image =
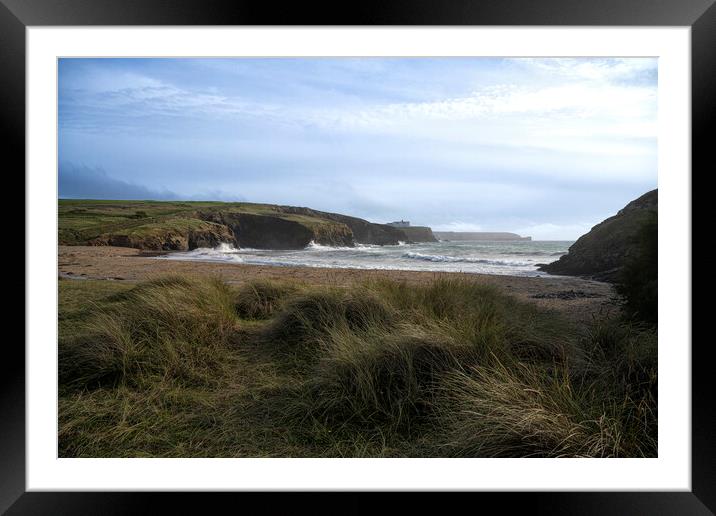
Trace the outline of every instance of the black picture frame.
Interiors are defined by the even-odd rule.
[[[3,85],[0,91],[0,127],[4,127],[3,152],[5,161],[13,164],[5,174],[25,169],[25,30],[27,26],[190,25],[460,25],[691,26],[692,116],[692,178],[699,169],[704,176],[713,166],[709,158],[716,105],[716,81],[711,73],[716,67],[716,0],[506,0],[496,1],[452,0],[445,2],[423,0],[367,1],[332,4],[296,2],[279,5],[271,1],[151,0],[0,0],[0,71]],[[25,493],[25,354],[17,339],[6,338],[3,351],[0,399],[0,511],[9,514],[132,514],[167,509],[170,500],[181,514],[206,509],[209,502],[240,502],[232,510],[260,503],[264,513],[273,513],[280,507],[298,508],[309,503],[312,512],[350,513],[364,512],[383,502],[379,493],[337,493],[333,501],[309,502],[303,493],[290,493],[258,497],[253,493],[194,494],[186,493]],[[528,506],[530,511],[548,514],[713,514],[716,510],[716,412],[710,396],[713,391],[709,356],[710,340],[692,343],[692,492],[490,493],[469,493],[455,496],[470,497],[469,504],[497,503],[501,511]],[[424,493],[413,493],[404,502],[423,511],[446,509],[440,497],[427,499]],[[668,344],[688,346],[689,342]]]

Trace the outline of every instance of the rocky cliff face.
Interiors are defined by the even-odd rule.
[[[658,190],[653,190],[631,202],[616,214],[593,227],[590,232],[579,238],[569,249],[568,253],[555,262],[541,266],[540,270],[551,274],[564,275],[585,276],[604,281],[614,281],[628,258],[638,251],[638,237],[640,229],[648,222],[658,218]]]
[[[427,242],[437,242],[438,240],[433,233],[430,227],[414,226],[399,228],[397,228],[407,236],[404,241],[412,243]]]
[[[236,244],[241,247],[264,249],[301,249],[305,247],[312,241],[322,245],[341,246],[353,246],[353,236],[349,228],[344,225],[333,224],[307,223],[276,216],[234,212],[230,211],[213,211],[198,214],[202,219],[211,221],[226,226],[230,231]]]
[[[401,241],[406,241],[406,235],[399,229],[388,225],[372,223],[363,219],[334,213],[324,212],[303,207],[280,206],[276,209],[283,213],[301,215],[319,218],[338,222],[347,226],[352,231],[354,243],[380,245],[396,245]]]
[[[229,229],[236,243],[240,247],[260,248],[265,249],[302,248],[310,242],[312,234],[307,228],[295,223],[272,217],[242,213],[235,213],[218,211],[199,215],[205,220],[209,220],[223,225]]]
[[[315,224],[310,226],[313,232],[313,241],[318,244],[322,245],[338,247],[353,247],[355,242],[352,230],[344,224],[334,223],[329,224]]]

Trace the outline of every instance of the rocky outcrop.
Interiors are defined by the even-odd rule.
[[[327,246],[340,247],[353,247],[355,243],[352,230],[344,224],[336,223],[323,224],[322,223],[309,225],[313,232],[313,239],[314,243]]]
[[[584,276],[603,281],[614,281],[627,260],[638,252],[640,231],[645,224],[658,218],[658,190],[653,190],[631,202],[616,214],[593,227],[590,232],[579,238],[569,249],[568,253],[555,262],[541,266],[540,270],[551,274],[562,275]]]
[[[200,248],[213,248],[222,243],[228,243],[235,244],[236,242],[228,227],[219,224],[201,229],[189,230],[187,236],[187,245],[189,250]]]
[[[406,237],[404,241],[410,243],[433,242],[437,242],[438,240],[433,233],[430,227],[418,226],[411,226],[409,227],[400,227],[399,230],[404,233]]]

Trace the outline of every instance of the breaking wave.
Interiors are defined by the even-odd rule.
[[[372,269],[456,272],[529,276],[546,274],[538,270],[538,264],[552,262],[565,253],[572,242],[551,242],[527,241],[523,242],[440,242],[388,245],[384,246],[364,244],[352,246],[328,246],[311,242],[305,248],[280,250],[237,248],[230,244],[221,244],[215,248],[202,248],[184,252],[177,252],[158,257],[162,259],[204,261],[269,266]]]
[[[316,243],[312,240],[306,247],[307,250],[320,251],[367,251],[375,249],[380,249],[381,246],[376,245],[362,244],[357,244],[354,246],[329,246]]]
[[[414,252],[409,252],[402,255],[404,258],[427,261],[434,262],[465,263],[487,264],[492,265],[519,266],[527,266],[532,265],[532,263],[509,260],[493,260],[481,258],[462,257],[458,256],[435,255],[431,255]]]

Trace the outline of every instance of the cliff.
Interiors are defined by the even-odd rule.
[[[110,245],[152,250],[189,250],[199,247],[213,247],[223,242],[245,247],[264,249],[302,249],[312,242],[329,246],[352,246],[356,244],[396,245],[401,241],[429,241],[430,228],[417,228],[414,235],[408,236],[403,230],[345,215],[318,211],[310,208],[248,203],[128,201],[59,200],[59,243],[66,245]]]
[[[230,210],[218,210],[196,213],[200,218],[222,224],[230,230],[236,245],[243,247],[266,249],[300,249],[305,247],[312,241],[322,245],[341,246],[353,246],[353,234],[347,226],[329,221],[321,221],[308,218],[304,219],[287,218],[270,214],[257,214]]]
[[[431,228],[422,226],[412,226],[408,227],[395,228],[404,233],[406,237],[404,241],[411,243],[428,242],[437,242],[438,240],[432,232]]]
[[[649,222],[658,220],[658,190],[653,190],[632,201],[616,214],[593,227],[589,232],[578,239],[569,249],[568,253],[555,262],[541,266],[540,270],[551,274],[564,275],[585,276],[604,281],[614,281],[627,260],[638,252],[640,230]]]
[[[526,241],[530,241],[532,237],[523,237],[515,233],[503,232],[442,232],[434,231],[433,233],[438,239],[443,240],[468,241],[518,241],[522,240]]]

